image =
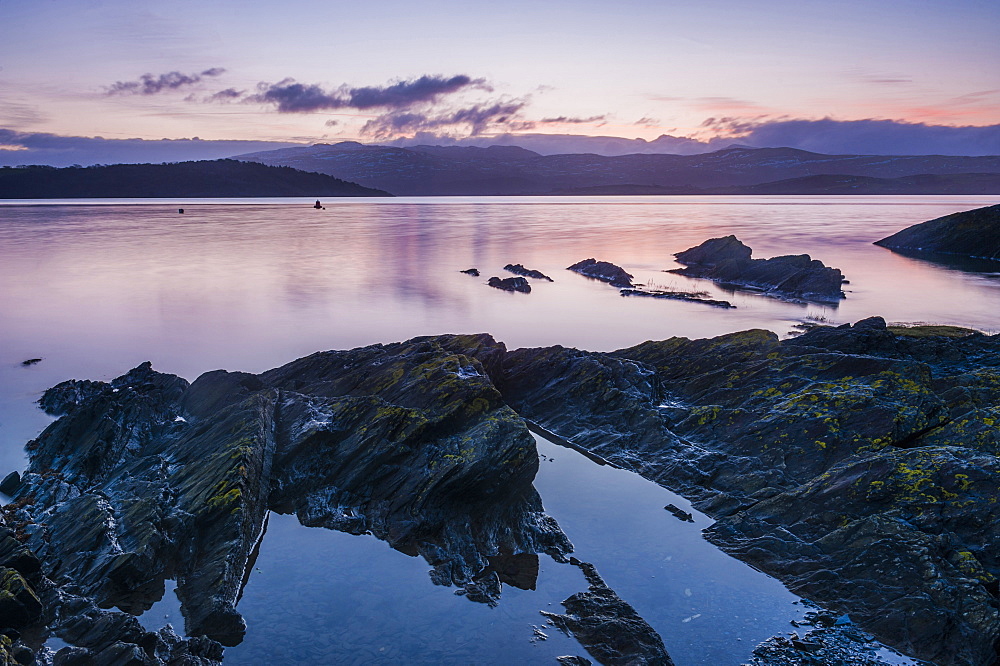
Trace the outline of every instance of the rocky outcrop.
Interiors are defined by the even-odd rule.
[[[689,292],[660,289],[635,288],[631,289],[622,289],[619,293],[623,296],[636,296],[667,300],[677,300],[702,304],[725,309],[735,309],[736,306],[727,301],[708,298],[706,292]]]
[[[490,286],[504,291],[530,293],[531,287],[527,280],[523,277],[515,277],[502,279],[494,276],[489,279],[487,283]]]
[[[630,288],[634,286],[632,282],[633,276],[617,265],[607,262],[590,258],[571,265],[566,269],[591,278],[606,282],[618,288]]]
[[[1000,336],[968,335],[964,337],[897,335],[878,317],[849,326],[820,328],[784,342],[768,331],[749,331],[701,341],[677,337],[604,354],[557,347],[508,352],[499,385],[513,408],[574,444],[682,493],[719,521],[707,533],[712,542],[785,582],[796,592],[852,616],[860,625],[901,650],[940,664],[991,664],[1000,630],[997,593],[1000,564],[994,546],[1000,539],[994,497],[1000,490],[1000,430]]]
[[[504,270],[518,275],[534,279],[545,280],[553,282],[552,278],[534,269],[528,269],[520,264],[508,264],[504,266]]]
[[[9,594],[9,616],[21,624],[41,620],[74,648],[63,657],[131,664],[132,653],[153,657],[183,652],[205,664],[221,658],[221,646],[239,643],[246,627],[236,608],[270,510],[296,513],[303,524],[376,535],[401,551],[427,559],[434,583],[459,586],[471,600],[495,604],[505,584],[532,589],[538,571],[537,552],[564,561],[572,546],[553,519],[545,515],[532,482],[538,463],[534,442],[521,418],[506,405],[488,377],[488,368],[499,368],[505,349],[487,336],[443,336],[340,352],[321,352],[259,375],[218,371],[207,373],[192,383],[142,365],[110,382],[68,381],[48,391],[40,401],[50,413],[63,415],[27,446],[30,462],[10,509],[23,542],[0,541],[0,575]],[[134,618],[162,596],[167,578],[175,578],[187,635],[207,638],[186,640],[145,632]],[[33,592],[24,572],[1,567],[31,561],[51,599]]]
[[[635,610],[608,587],[592,564],[571,558],[570,562],[581,568],[589,585],[588,591],[574,594],[562,602],[566,610],[565,615],[541,611],[554,625],[564,632],[575,637],[598,662],[610,666],[642,665],[655,666],[672,666],[673,662],[666,651],[661,638]]]
[[[836,302],[845,297],[841,287],[845,280],[841,270],[825,266],[821,261],[812,259],[809,255],[789,255],[763,259],[750,259],[753,250],[731,235],[721,238],[709,239],[700,245],[675,254],[675,259],[686,267],[668,271],[689,277],[710,279],[724,285],[760,290],[769,295],[786,298],[825,302]]]
[[[476,268],[471,268],[460,271],[461,273],[476,277],[480,276],[480,271]]]
[[[883,239],[877,241],[873,244],[896,250],[910,250],[950,254],[972,257],[1000,260],[1000,204],[957,213],[911,226]]]

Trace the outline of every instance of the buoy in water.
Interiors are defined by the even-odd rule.
[[[179,208],[178,211],[179,214],[183,214],[185,212],[183,208]]]

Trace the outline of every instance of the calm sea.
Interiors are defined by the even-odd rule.
[[[0,474],[24,467],[23,445],[50,421],[33,404],[42,390],[67,378],[109,379],[144,361],[190,379],[215,368],[259,372],[320,349],[340,349],[436,333],[489,332],[512,348],[557,344],[605,351],[670,336],[704,337],[758,326],[786,336],[803,320],[846,323],[877,314],[890,321],[956,324],[993,332],[1000,330],[1000,274],[994,266],[945,264],[901,256],[870,243],[914,223],[1000,201],[997,196],[453,198],[328,200],[320,211],[304,200],[267,200],[8,202],[0,204]],[[549,663],[556,654],[585,654],[575,642],[544,626],[537,610],[550,610],[585,585],[578,571],[543,558],[537,591],[507,590],[498,608],[479,606],[430,583],[427,565],[373,539],[301,527],[291,518],[275,514],[241,606],[251,628],[245,643],[227,651],[227,662]],[[789,628],[802,607],[778,583],[713,550],[698,533],[710,520],[682,525],[661,508],[683,500],[630,474],[597,466],[571,452],[540,442],[545,458],[536,484],[547,507],[575,542],[579,558],[594,562],[605,577],[660,633],[677,664],[739,664],[759,640]],[[842,270],[850,281],[846,298],[838,307],[783,302],[665,273],[676,266],[671,255],[710,238],[734,233],[760,257],[806,253]],[[689,303],[620,297],[617,290],[563,269],[589,256],[621,265],[644,284],[707,292],[738,305],[730,311]],[[484,284],[507,263],[520,263],[553,276],[554,283],[534,281],[531,295],[502,293]],[[142,617],[149,626],[179,622],[171,593]],[[479,279],[458,271],[478,267]],[[28,358],[44,358],[38,365],[22,367]],[[549,635],[542,641],[532,624]]]

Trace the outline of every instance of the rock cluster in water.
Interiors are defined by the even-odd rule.
[[[612,263],[589,258],[567,267],[567,269],[591,278],[606,282],[618,288],[630,288],[634,286],[632,282],[633,276],[620,267]]]
[[[535,279],[545,280],[549,282],[553,282],[553,279],[537,270],[525,268],[522,264],[508,264],[504,266],[504,270],[518,275]]]
[[[514,292],[531,293],[531,287],[526,278],[522,277],[498,278],[500,277],[490,277],[487,283],[491,287],[506,291]]]
[[[780,297],[825,302],[836,302],[845,297],[842,288],[845,278],[839,269],[825,266],[821,261],[813,259],[808,255],[789,255],[763,259],[751,259],[752,249],[731,235],[726,237],[710,239],[697,246],[675,254],[675,259],[686,267],[669,271],[683,276],[710,279],[721,284],[762,290],[766,294]]]
[[[554,520],[545,514],[532,483],[538,464],[537,449],[524,421],[506,404],[490,377],[501,369],[505,348],[487,336],[441,336],[350,350],[317,353],[261,374],[209,371],[194,382],[154,371],[147,362],[111,382],[67,381],[45,392],[39,404],[58,419],[27,446],[30,468],[8,486],[15,498],[0,518],[0,634],[18,637],[0,646],[0,657],[29,659],[50,632],[70,644],[56,655],[56,663],[147,664],[218,664],[225,645],[239,644],[247,628],[236,607],[253,566],[269,512],[295,513],[303,524],[377,536],[404,553],[422,556],[431,566],[433,583],[456,586],[469,600],[495,605],[504,584],[534,590],[540,552],[564,563],[573,546]],[[168,628],[147,632],[135,618],[163,596],[166,579],[175,579],[188,640]],[[624,601],[607,613],[636,614]],[[632,623],[649,642],[651,629]],[[599,637],[586,649],[600,652]],[[625,628],[613,640],[627,640]]]
[[[973,257],[1000,260],[1000,204],[957,213],[914,225],[873,243],[891,249],[937,252]]]

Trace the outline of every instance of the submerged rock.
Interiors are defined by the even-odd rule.
[[[842,288],[844,277],[840,270],[825,266],[821,261],[812,259],[809,255],[789,255],[763,259],[750,259],[752,250],[733,235],[721,238],[709,239],[700,245],[675,254],[677,261],[687,267],[668,271],[689,277],[710,279],[721,284],[759,289],[770,295],[824,302],[836,302],[845,297]]]
[[[1000,260],[1000,204],[957,213],[911,226],[883,239],[877,241],[873,244],[892,249],[927,251],[981,258]]]
[[[643,618],[611,589],[606,584],[592,564],[571,558],[571,563],[580,567],[589,585],[588,591],[575,594],[563,601],[567,613],[561,614],[541,611],[555,626],[578,640],[592,656],[602,664],[613,666],[638,665],[661,666],[672,666],[673,662],[667,653],[661,638]]]
[[[480,274],[479,270],[476,268],[470,268],[459,272],[469,275],[478,277]]]
[[[487,284],[492,287],[506,291],[527,293],[531,293],[531,287],[527,280],[523,277],[515,277],[502,279],[498,277],[491,277]]]
[[[690,292],[656,289],[635,288],[633,289],[624,289],[619,293],[623,296],[634,296],[647,297],[668,300],[678,300],[697,303],[727,309],[736,309],[729,301],[711,299],[707,298],[707,293],[701,292]]]
[[[620,267],[611,263],[590,258],[567,267],[567,269],[591,278],[610,283],[613,286],[620,288],[630,288],[634,286],[632,282],[633,276]]]
[[[552,278],[536,270],[526,268],[520,264],[507,264],[503,269],[507,271],[521,276],[553,282]]]

